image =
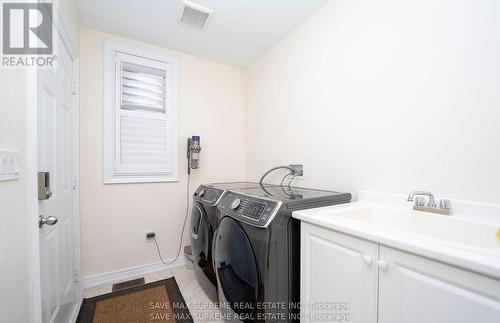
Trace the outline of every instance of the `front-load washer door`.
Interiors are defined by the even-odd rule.
[[[214,244],[214,266],[217,277],[219,290],[219,299],[228,303],[231,310],[241,317],[245,317],[244,321],[251,317],[255,317],[257,306],[259,279],[259,274],[253,250],[250,242],[245,232],[239,223],[230,217],[224,217],[220,222],[216,234]]]
[[[191,214],[190,236],[192,252],[195,265],[205,271],[211,263],[211,252],[213,232],[206,212],[202,204],[198,202],[194,202]]]

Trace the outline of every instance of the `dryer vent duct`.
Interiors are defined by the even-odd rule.
[[[213,13],[213,10],[203,7],[203,6],[186,1],[184,1],[184,5],[180,21],[183,24],[199,30],[203,30],[206,26],[207,22]]]

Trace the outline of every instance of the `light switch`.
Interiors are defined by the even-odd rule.
[[[0,150],[0,181],[4,181],[17,180],[20,178],[20,151],[4,150]]]

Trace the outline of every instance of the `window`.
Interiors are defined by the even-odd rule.
[[[178,181],[178,159],[177,106],[176,94],[177,90],[177,64],[173,59],[121,46],[107,41],[105,47],[105,110],[104,183],[113,183]]]

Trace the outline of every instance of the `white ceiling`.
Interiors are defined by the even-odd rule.
[[[214,13],[203,31],[195,30],[178,23],[183,7],[183,0],[77,0],[82,24],[88,27],[181,51],[198,56],[242,68],[246,67],[328,0],[190,0],[192,2],[214,10]]]

